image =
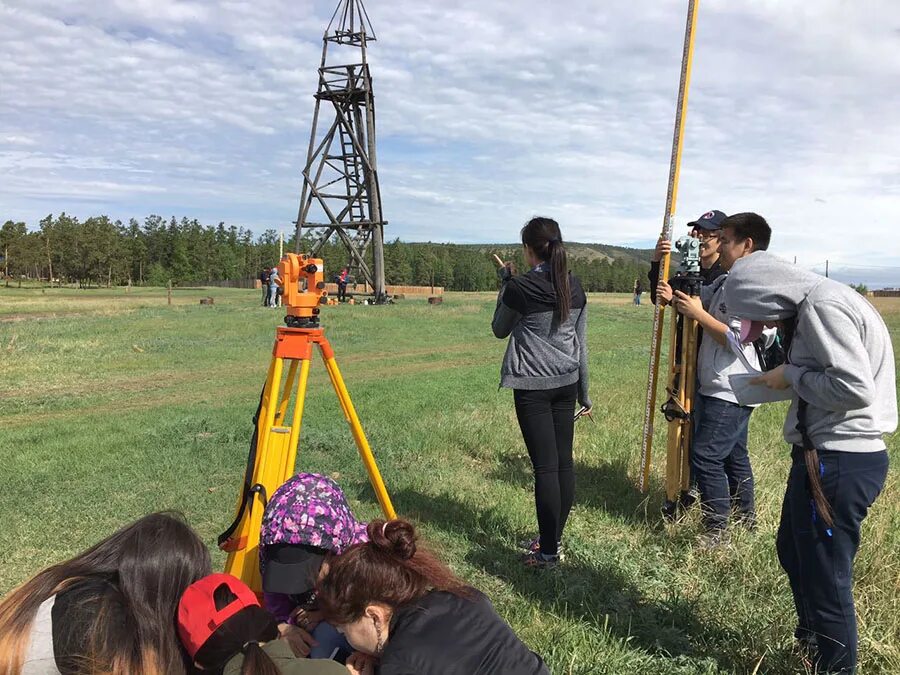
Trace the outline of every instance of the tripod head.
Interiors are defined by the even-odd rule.
[[[303,254],[287,253],[280,261],[278,267],[279,278],[276,282],[283,288],[283,302],[287,311],[285,322],[288,327],[299,328],[317,328],[319,324],[319,305],[325,304],[327,293],[324,280],[324,260]]]

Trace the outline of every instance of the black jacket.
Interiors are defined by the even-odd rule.
[[[378,675],[550,675],[548,670],[539,656],[529,650],[495,611],[486,596],[472,589],[473,597],[463,598],[446,592],[432,591],[420,600],[397,610],[391,620],[389,636],[380,659]]]

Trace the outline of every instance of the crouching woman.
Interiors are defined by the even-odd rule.
[[[368,525],[368,542],[354,546],[340,556],[331,558],[326,563],[327,571],[318,584],[318,599],[325,618],[343,632],[356,651],[347,661],[348,670],[357,675],[373,675],[377,663],[379,675],[486,675],[490,673],[504,673],[508,675],[550,675],[541,658],[529,650],[495,611],[487,597],[463,582],[432,554],[418,546],[415,528],[405,520],[374,521]]]

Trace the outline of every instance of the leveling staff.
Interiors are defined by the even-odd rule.
[[[777,539],[778,557],[790,580],[798,617],[797,639],[818,651],[818,673],[854,673],[857,657],[857,631],[852,591],[852,566],[860,540],[860,524],[883,487],[888,469],[888,456],[883,435],[896,431],[898,420],[894,357],[889,333],[879,312],[858,293],[845,285],[801,269],[769,254],[756,254],[736,263],[728,281],[728,308],[741,319],[785,326],[787,363],[764,374],[757,381],[773,389],[792,390],[793,400],[784,425],[784,438],[794,449]],[[744,331],[751,340],[759,327]]]
[[[539,537],[523,544],[525,566],[542,568],[555,566],[561,560],[560,541],[574,498],[575,484],[572,452],[576,398],[587,414],[592,406],[588,393],[587,350],[585,339],[586,319],[586,297],[578,279],[568,271],[566,253],[558,224],[553,219],[536,217],[529,221],[521,231],[525,260],[533,268],[524,275],[512,276],[511,264],[500,261],[501,288],[491,328],[497,338],[510,337],[501,369],[501,386],[513,389],[517,417],[534,470]]]

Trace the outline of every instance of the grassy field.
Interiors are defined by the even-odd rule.
[[[494,339],[489,328],[494,299],[486,294],[452,294],[438,307],[413,298],[391,307],[327,307],[325,326],[398,511],[420,524],[426,538],[458,572],[488,594],[525,641],[545,657],[553,673],[793,673],[805,671],[792,647],[793,609],[787,582],[777,563],[773,540],[790,457],[780,435],[784,406],[765,406],[751,421],[751,452],[757,477],[760,529],[756,534],[737,533],[732,548],[709,553],[695,551],[696,514],[674,527],[660,523],[662,462],[658,451],[649,496],[634,488],[652,308],[633,308],[625,296],[591,297],[589,325],[591,384],[596,423],[580,421],[576,433],[577,500],[567,532],[568,562],[549,574],[521,568],[514,543],[535,532],[530,467],[515,420],[510,391],[496,389],[504,342]],[[265,375],[279,312],[258,306],[257,292],[217,289],[175,292],[173,307],[166,306],[165,290],[0,290],[0,594],[42,567],[77,552],[131,519],[156,509],[179,509],[210,545],[231,518],[247,452],[251,419]],[[896,469],[865,524],[856,570],[862,674],[900,673],[900,489]],[[313,368],[298,466],[338,476],[360,517],[375,517],[378,508],[320,361]],[[900,347],[900,301],[884,301],[881,308]],[[900,460],[900,440],[890,440],[893,462]],[[214,295],[215,306],[199,306],[200,295]]]

